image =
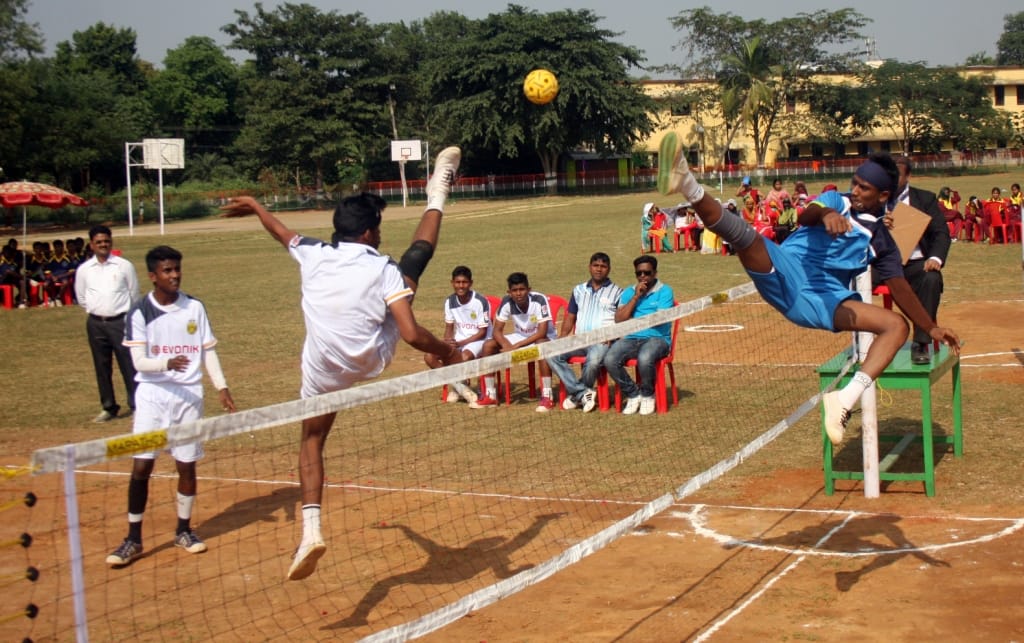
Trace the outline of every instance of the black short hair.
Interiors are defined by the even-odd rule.
[[[595,252],[590,258],[589,264],[597,261],[602,261],[610,267],[610,257],[606,253],[602,252]]]
[[[513,272],[507,276],[507,284],[510,289],[515,285],[526,285],[529,289],[529,282],[527,274],[522,272]]]
[[[107,226],[103,225],[95,225],[90,229],[88,234],[90,241],[98,234],[104,234],[112,237],[111,229]]]
[[[644,255],[637,257],[633,262],[634,268],[638,267],[641,263],[647,263],[651,264],[653,268],[656,272],[658,263],[656,258],[650,255]]]
[[[383,198],[375,194],[365,192],[342,199],[336,208],[333,217],[333,223],[335,230],[332,236],[332,243],[357,240],[365,231],[379,227],[382,218],[381,213],[387,204]]]
[[[473,279],[471,270],[468,266],[460,265],[455,267],[452,271],[451,276],[452,280],[460,276],[472,281]]]
[[[182,258],[181,252],[169,246],[161,245],[153,248],[147,253],[145,259],[148,272],[152,273],[155,272],[160,262],[169,260],[181,262]]]

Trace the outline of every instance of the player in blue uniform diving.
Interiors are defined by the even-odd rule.
[[[803,327],[826,330],[871,332],[876,336],[859,370],[845,387],[822,396],[827,436],[834,443],[840,443],[851,411],[863,392],[885,370],[909,335],[908,321],[895,312],[861,301],[859,294],[850,289],[851,279],[871,265],[897,304],[915,324],[927,330],[932,339],[946,343],[955,354],[959,354],[959,339],[951,329],[940,327],[929,316],[903,276],[899,250],[882,220],[898,182],[898,169],[889,154],[874,154],[857,169],[852,179],[849,196],[833,190],[819,195],[799,216],[800,227],[780,245],[767,241],[740,217],[726,210],[706,192],[689,170],[682,147],[678,149],[674,135],[663,141],[661,158],[675,160],[659,175],[659,188],[664,194],[680,193],[690,201],[707,228],[730,243],[763,298],[792,322]]]

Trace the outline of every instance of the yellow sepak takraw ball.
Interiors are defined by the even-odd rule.
[[[551,71],[544,69],[535,69],[528,74],[525,79],[523,85],[523,90],[526,97],[530,102],[539,105],[543,105],[551,102],[557,96],[559,89],[558,81],[555,75]]]

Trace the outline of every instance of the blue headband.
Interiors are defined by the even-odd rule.
[[[874,161],[869,160],[859,166],[854,175],[869,183],[880,191],[894,192],[893,180],[891,176],[881,165]]]

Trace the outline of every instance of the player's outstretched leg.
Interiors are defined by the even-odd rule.
[[[435,170],[427,185],[427,205],[409,247],[401,257],[399,265],[410,287],[415,289],[437,246],[443,211],[446,199],[455,180],[462,153],[458,147],[452,146],[441,151],[435,162]]]
[[[427,210],[434,210],[443,211],[446,199],[456,178],[461,158],[461,149],[456,146],[450,146],[441,151],[436,158],[434,172],[427,184],[426,192],[427,196]]]

